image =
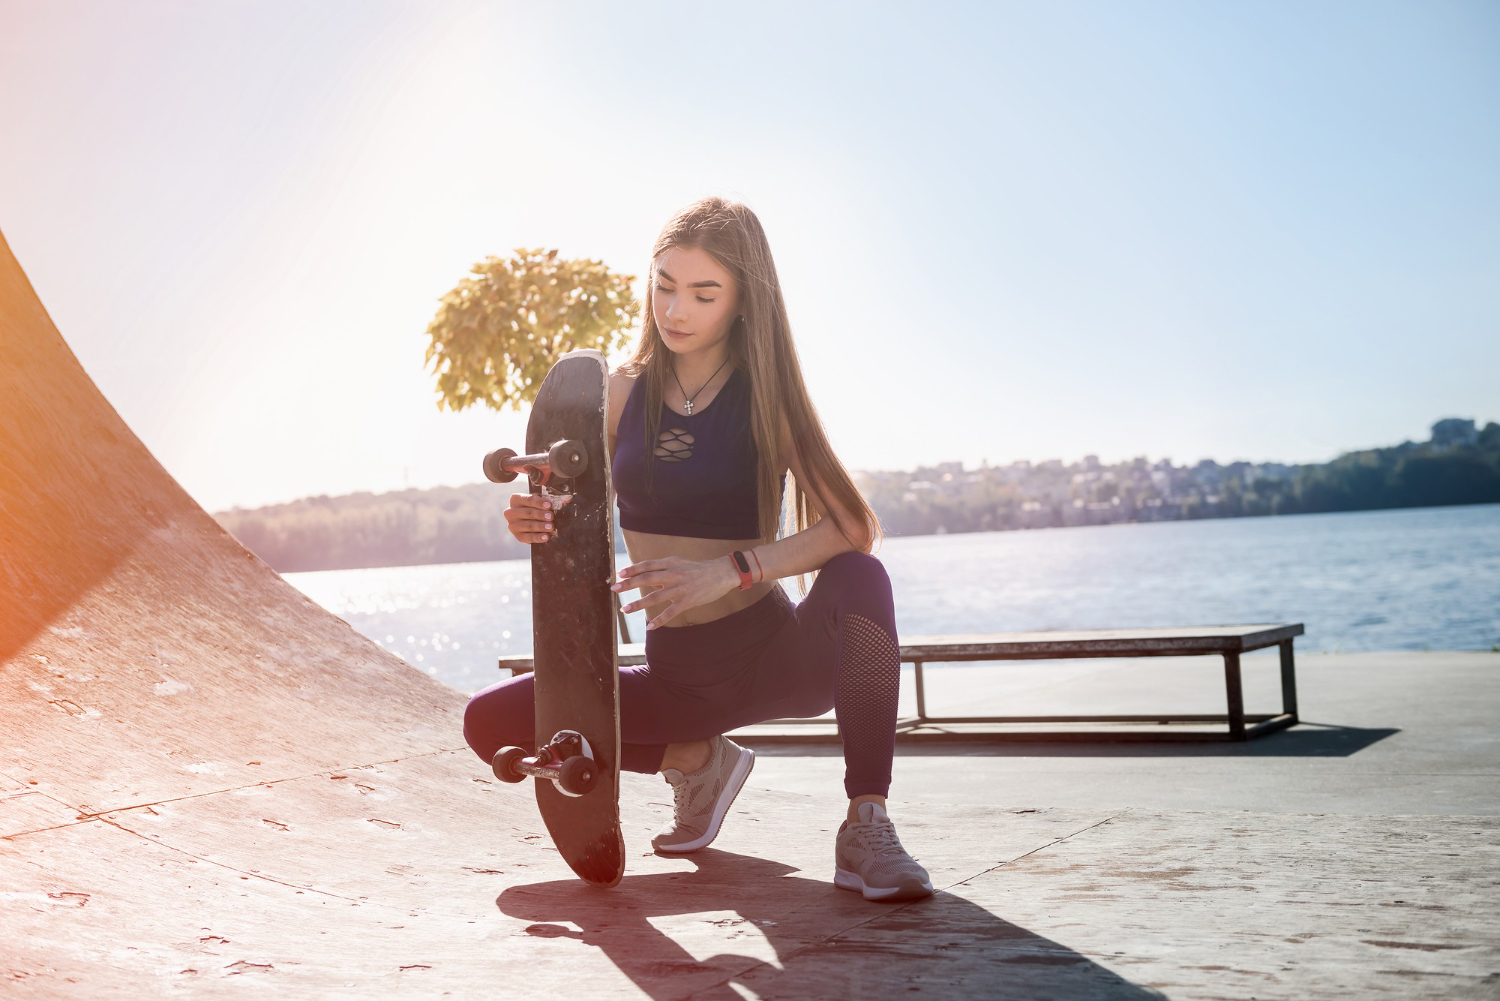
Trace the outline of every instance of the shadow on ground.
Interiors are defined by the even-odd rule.
[[[1215,757],[1238,756],[1283,757],[1349,757],[1394,734],[1401,732],[1399,728],[1361,728],[1303,721],[1292,728],[1244,742],[1209,740],[1201,742],[1152,742],[1082,739],[1063,741],[1003,740],[945,740],[926,743],[915,741],[897,742],[897,754],[905,756],[1084,757]],[[772,757],[842,757],[842,746],[835,742],[795,744],[777,741],[757,741],[753,735],[735,736],[738,742],[755,748],[757,754]]]
[[[531,923],[524,932],[533,937],[573,939],[602,953],[655,1001],[690,998],[738,1001],[745,996],[730,984],[743,986],[761,998],[872,998],[931,990],[950,997],[1023,998],[1053,997],[1160,998],[1161,993],[1132,984],[1085,956],[994,915],[959,896],[941,892],[927,900],[902,904],[874,904],[785,864],[709,848],[691,856],[697,871],[627,876],[615,890],[602,891],[571,880],[510,887],[495,900],[501,913]],[[694,940],[721,944],[728,937],[745,942],[745,952],[694,956]],[[695,933],[694,924],[717,926],[712,937]]]

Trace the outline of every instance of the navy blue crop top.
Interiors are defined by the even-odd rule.
[[[658,443],[648,452],[644,438],[645,378],[637,378],[621,414],[612,466],[613,481],[619,504],[621,527],[632,531],[670,536],[734,540],[759,538],[757,465],[759,455],[751,429],[750,380],[744,371],[736,368],[714,399],[691,416],[680,415],[662,403]],[[646,461],[653,463],[649,492],[646,477]]]

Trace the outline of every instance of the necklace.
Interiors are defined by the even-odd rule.
[[[674,365],[672,370],[674,378],[683,394],[686,416],[692,416],[694,404],[691,397],[687,394],[678,377]],[[727,356],[724,361],[703,385],[692,396],[699,395],[706,388],[729,361]]]

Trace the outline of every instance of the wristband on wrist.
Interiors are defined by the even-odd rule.
[[[729,556],[740,578],[739,590],[749,589],[754,583],[753,576],[750,571],[749,563],[742,551],[735,551]]]
[[[749,555],[754,561],[759,574],[759,578],[758,582],[764,582],[765,577],[763,568],[754,549],[749,551]]]

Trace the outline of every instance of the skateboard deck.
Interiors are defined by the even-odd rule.
[[[535,739],[540,748],[564,731],[576,731],[594,762],[587,792],[565,793],[569,783],[556,781],[556,771],[568,772],[566,756],[578,754],[579,743],[559,744],[563,751],[552,756],[553,775],[543,777],[535,767],[539,759],[526,757],[525,773],[533,775],[540,814],[559,852],[581,879],[606,888],[618,884],[624,872],[624,848],[618,810],[620,741],[616,619],[614,600],[614,535],[607,433],[607,367],[599,351],[583,350],[568,353],[551,368],[538,391],[527,428],[527,454],[539,458],[552,448],[554,461],[545,472],[530,472],[531,492],[552,497],[555,532],[549,542],[531,546],[534,653]],[[575,473],[553,445],[566,441],[576,465],[578,449],[582,452],[583,471]]]

